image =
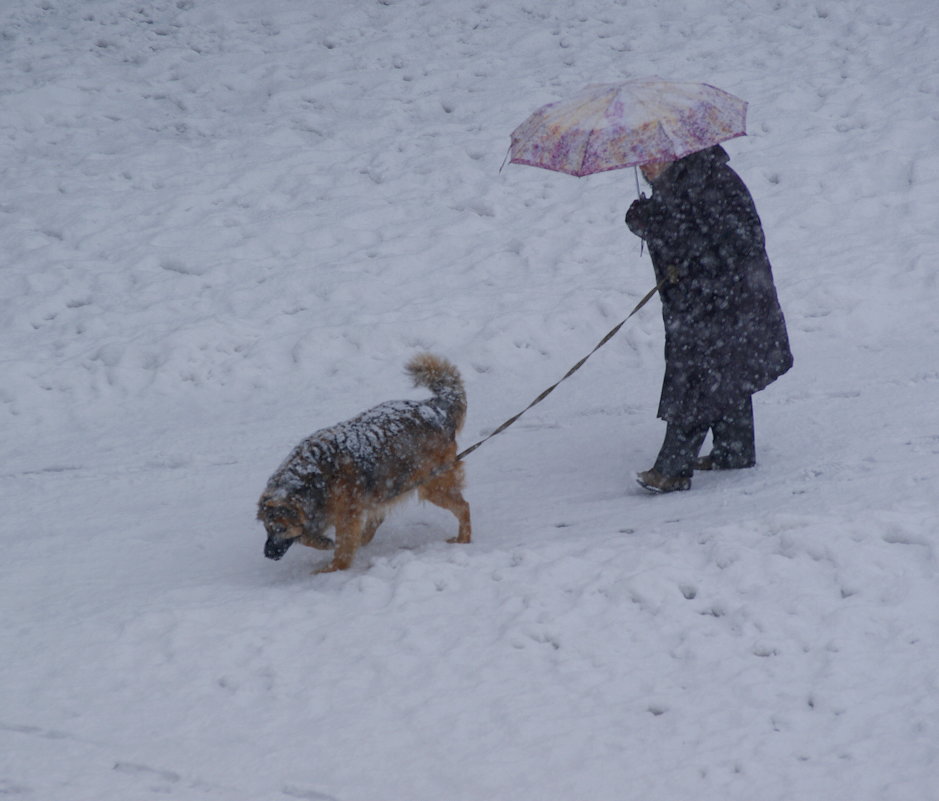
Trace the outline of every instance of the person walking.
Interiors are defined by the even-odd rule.
[[[747,187],[728,165],[729,156],[719,144],[672,162],[651,163],[639,167],[652,188],[652,195],[634,201],[625,216],[628,228],[647,243],[659,288],[665,332],[665,373],[657,416],[667,422],[665,438],[653,467],[636,475],[639,485],[653,493],[690,490],[693,471],[751,468],[756,461],[752,396],[789,370],[793,363],[784,316],[778,301],[760,219]],[[709,455],[698,457],[709,430],[714,443]]]

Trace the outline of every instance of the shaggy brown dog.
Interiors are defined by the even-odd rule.
[[[468,544],[471,540],[470,509],[462,494],[464,476],[462,464],[455,459],[457,451],[455,437],[464,423],[467,399],[458,369],[447,360],[428,353],[415,356],[405,367],[417,386],[429,387],[434,396],[424,401],[401,400],[383,403],[350,420],[318,431],[299,444],[272,476],[259,502],[258,518],[266,529],[265,557],[279,560],[295,541],[319,549],[336,549],[331,563],[317,573],[348,569],[358,547],[370,543],[390,506],[416,490],[419,497],[452,512],[459,521],[458,536],[447,541]],[[330,527],[335,528],[335,544],[323,534]]]

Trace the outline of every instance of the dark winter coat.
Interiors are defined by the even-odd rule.
[[[728,157],[722,147],[716,146],[676,161],[652,183],[653,196],[634,201],[625,218],[630,229],[646,241],[658,281],[666,280],[660,291],[665,329],[665,374],[658,416],[666,421],[688,425],[711,423],[746,396],[760,390],[787,371],[793,363],[784,318],[777,298],[760,219],[750,194],[740,177],[727,165]]]

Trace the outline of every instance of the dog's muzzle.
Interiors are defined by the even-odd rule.
[[[295,541],[292,539],[277,539],[267,538],[264,548],[264,556],[273,560],[280,560]]]

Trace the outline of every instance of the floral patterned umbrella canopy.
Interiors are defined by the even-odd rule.
[[[512,132],[509,162],[540,167],[579,176],[649,163],[675,160],[723,141],[745,134],[746,102],[709,84],[670,82],[655,77],[612,84],[589,85],[572,98],[542,106]]]

